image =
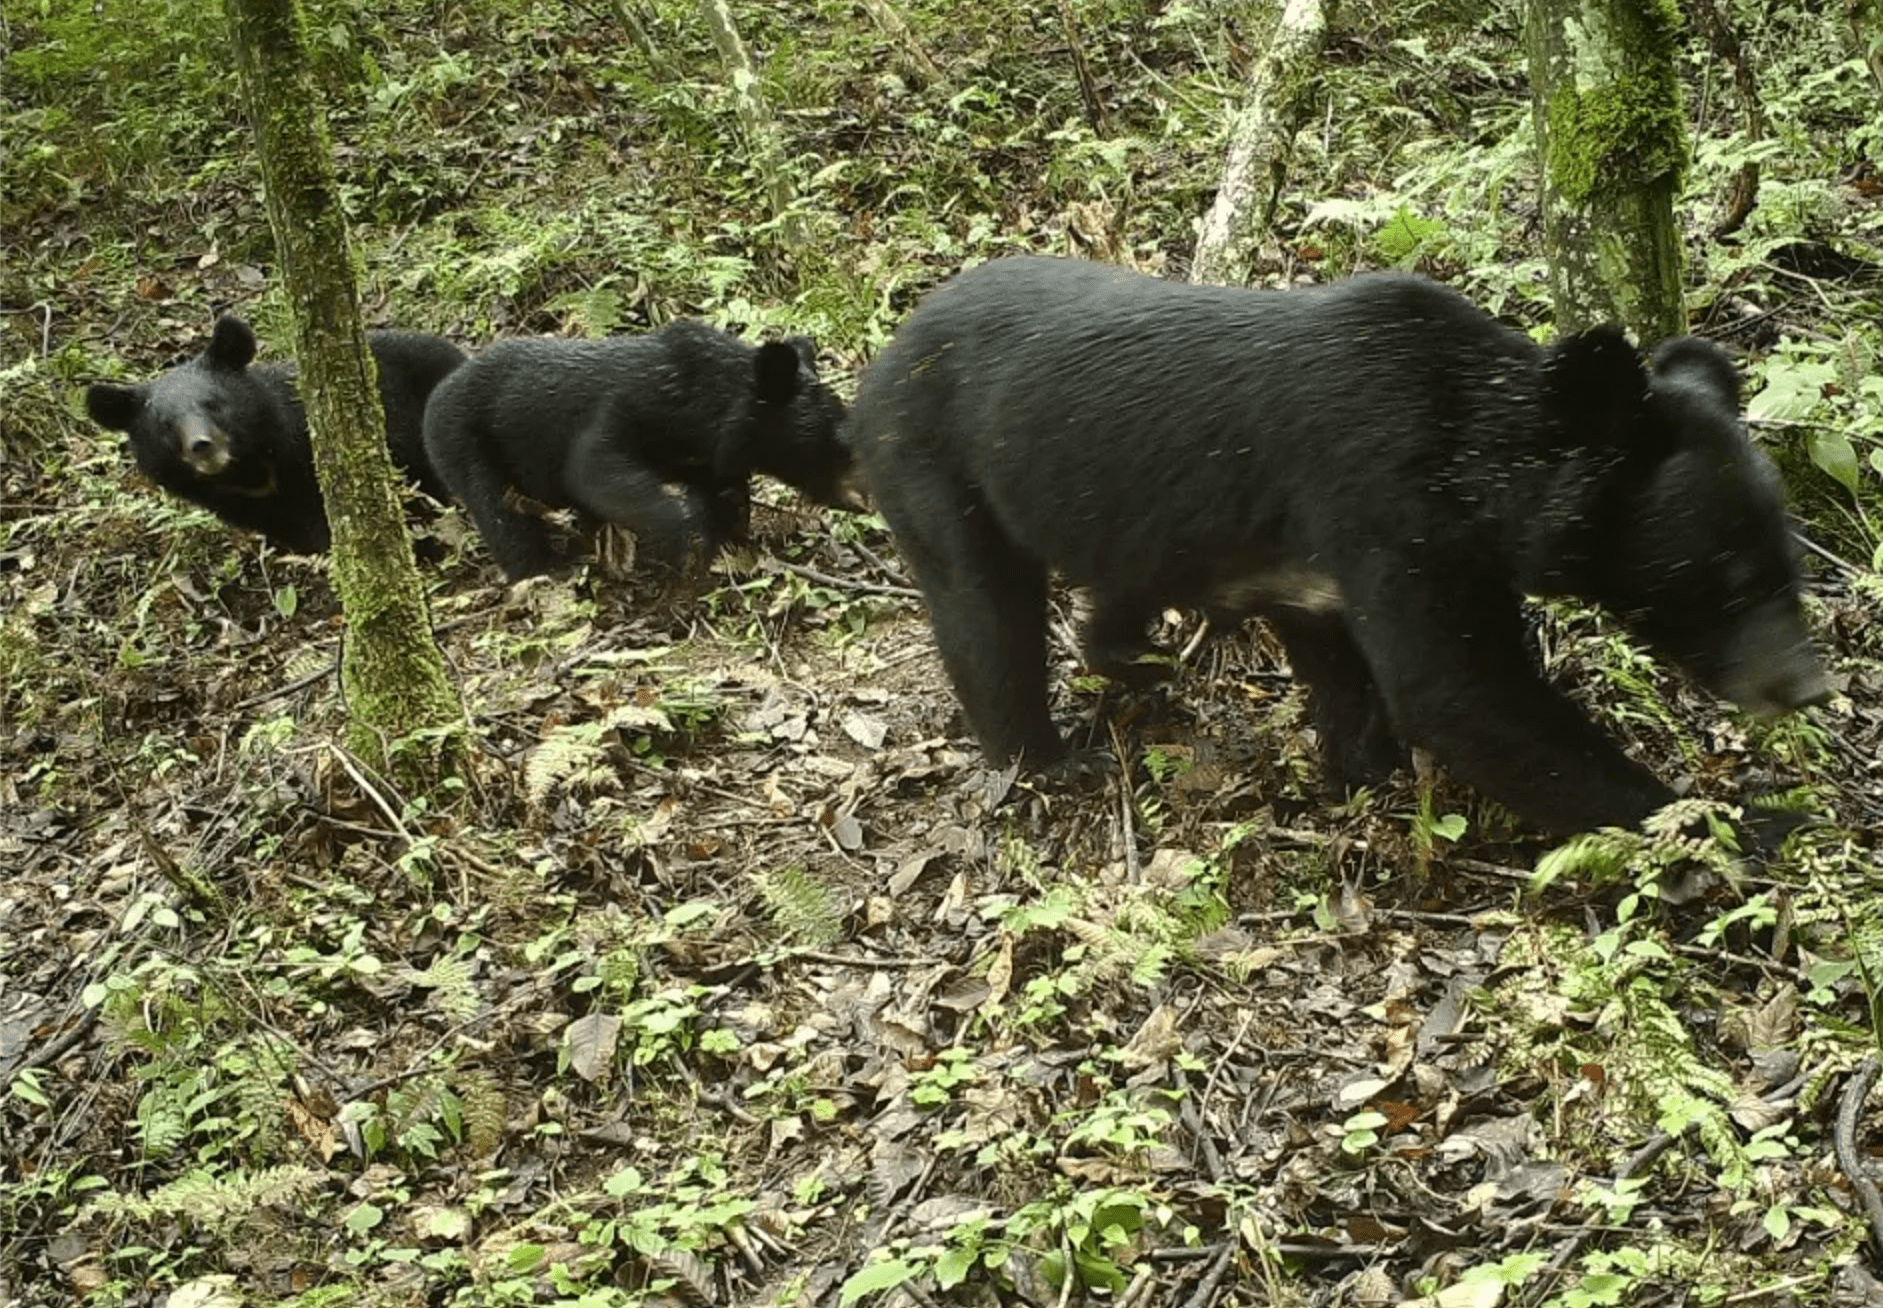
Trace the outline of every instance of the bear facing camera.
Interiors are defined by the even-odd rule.
[[[286,362],[250,367],[258,348],[253,330],[240,318],[226,315],[217,321],[210,344],[196,357],[149,382],[131,386],[97,382],[86,390],[87,413],[103,428],[126,433],[128,447],[139,469],[163,490],[210,510],[228,525],[258,532],[279,548],[309,554],[327,551],[331,540],[303,408],[295,388],[295,365]],[[376,362],[389,451],[398,470],[437,499],[447,493],[424,457],[421,426],[427,399],[439,382],[466,359],[463,351],[442,337],[397,331],[373,331],[367,337]]]
[[[1635,824],[1675,796],[1544,680],[1524,639],[1523,596],[1572,596],[1597,603],[1706,688],[1757,713],[1778,713],[1823,701],[1828,685],[1808,639],[1778,477],[1741,426],[1736,372],[1717,346],[1688,337],[1663,344],[1647,368],[1618,331],[1598,328],[1542,349],[1435,282],[1379,273],[1312,290],[1262,291],[1171,283],[1079,260],[1014,257],[965,271],[927,297],[862,376],[849,430],[863,479],[919,581],[945,668],[991,765],[1065,766],[1067,748],[1048,711],[1045,606],[1049,569],[1091,592],[1084,653],[1094,668],[1115,670],[1144,648],[1146,621],[1168,605],[1201,607],[1219,619],[1269,618],[1307,690],[1331,786],[1376,784],[1420,745],[1458,777],[1536,826],[1557,833]]]

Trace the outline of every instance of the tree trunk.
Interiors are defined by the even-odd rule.
[[[1847,0],[1846,11],[1847,26],[1855,55],[1865,63],[1879,96],[1883,96],[1883,0]]]
[[[802,223],[790,210],[796,198],[794,186],[786,169],[782,134],[768,113],[759,92],[758,79],[746,47],[732,19],[728,0],[700,0],[702,14],[730,77],[736,111],[748,149],[766,189],[774,219],[779,220],[784,245],[793,251],[802,247],[806,239]]]
[[[1706,37],[1715,57],[1729,68],[1741,111],[1743,128],[1748,141],[1756,144],[1769,138],[1769,128],[1757,82],[1729,13],[1715,0],[1690,0],[1690,10]],[[1733,183],[1720,221],[1714,225],[1711,234],[1715,239],[1736,233],[1757,205],[1761,171],[1756,159],[1744,163]]]
[[[332,576],[348,623],[340,672],[353,750],[379,767],[388,765],[393,745],[421,732],[435,732],[428,757],[400,754],[396,771],[416,781],[454,763],[461,740],[463,713],[433,638],[387,445],[375,369],[362,326],[351,246],[336,191],[324,112],[310,67],[295,0],[226,0],[240,83],[254,130],[269,216],[294,326],[299,388],[308,416],[316,467],[332,532]]]
[[[921,44],[904,16],[890,0],[861,0],[862,7],[881,32],[901,47],[905,57],[913,70],[925,81],[940,81],[942,72]]]
[[[1192,283],[1246,284],[1260,244],[1272,224],[1294,140],[1313,103],[1319,59],[1329,25],[1334,20],[1337,0],[1288,0],[1266,49],[1250,70],[1247,98],[1232,124],[1222,183],[1199,231],[1190,276]]]
[[[646,10],[641,0],[612,0],[612,7],[617,20],[635,43],[657,75],[677,80],[680,74],[673,62],[668,58],[655,39],[647,20],[651,16]]]
[[[1672,0],[1532,0],[1528,34],[1535,126],[1541,163],[1544,242],[1558,329],[1566,332],[1619,322],[1647,344],[1684,331],[1680,246],[1672,208],[1686,153],[1685,129],[1675,62],[1679,15]]]

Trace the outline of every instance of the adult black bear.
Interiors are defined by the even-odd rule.
[[[1802,624],[1795,564],[1775,474],[1741,429],[1734,369],[1718,349],[1694,338],[1666,343],[1646,372],[1619,332],[1597,329],[1543,350],[1443,287],[1409,276],[1375,274],[1317,290],[1270,292],[1176,284],[1078,261],[1012,257],[965,272],[927,298],[862,377],[849,431],[864,480],[916,573],[953,686],[991,763],[1054,764],[1066,749],[1047,709],[1044,608],[1049,567],[1093,592],[1087,659],[1111,667],[1144,643],[1143,621],[1165,604],[1202,605],[1219,615],[1271,617],[1309,694],[1333,784],[1377,781],[1415,743],[1490,797],[1552,832],[1635,823],[1674,796],[1543,681],[1525,645],[1522,595],[1575,595],[1599,603],[1704,685],[1753,711],[1781,711],[1822,700],[1827,686]]]
[[[803,337],[754,347],[705,324],[680,319],[649,335],[586,341],[546,338],[505,340],[489,347],[434,394],[426,416],[425,448],[432,465],[472,515],[487,545],[511,581],[551,571],[559,562],[542,519],[510,502],[515,493],[552,508],[573,508],[588,520],[632,527],[644,554],[673,566],[710,553],[745,532],[751,473],[768,472],[823,503],[839,504],[852,457],[838,435],[844,406],[816,377],[813,345]]]
[[[238,317],[226,316],[217,321],[211,341],[200,355],[149,382],[133,386],[98,383],[87,388],[86,405],[91,418],[105,428],[128,433],[128,445],[141,471],[161,488],[210,510],[229,525],[259,532],[281,549],[318,554],[330,546],[330,535],[315,471],[305,415],[295,388],[295,365],[281,362],[250,368],[258,346],[252,329]],[[367,337],[377,365],[389,450],[396,466],[436,498],[447,493],[423,456],[422,421],[428,395],[466,356],[456,345],[433,335],[377,330]]]

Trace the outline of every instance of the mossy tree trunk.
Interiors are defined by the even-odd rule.
[[[240,83],[255,135],[267,207],[294,326],[300,390],[308,416],[316,467],[332,531],[332,576],[348,622],[340,676],[350,719],[349,743],[363,758],[413,780],[436,775],[455,761],[462,737],[463,713],[433,638],[386,440],[375,367],[362,327],[352,249],[337,195],[324,111],[308,59],[296,0],[225,0]],[[393,759],[391,745],[430,732],[431,747]]]
[[[1336,0],[1287,0],[1264,52],[1251,68],[1245,102],[1232,123],[1222,182],[1200,228],[1189,279],[1195,283],[1246,284],[1259,247],[1272,223],[1296,136],[1315,101],[1319,61],[1328,28],[1335,16]]]
[[[1685,159],[1685,132],[1675,60],[1679,14],[1672,0],[1531,0],[1528,37],[1535,125],[1541,162],[1545,250],[1559,329],[1569,332],[1608,322],[1621,323],[1647,344],[1684,331],[1680,247],[1672,210]]]
[[[796,196],[786,163],[782,133],[766,109],[752,60],[733,20],[728,0],[700,0],[701,12],[728,73],[737,115],[747,147],[767,194],[773,218],[779,221],[783,244],[792,251],[801,248],[807,239],[801,221],[791,212]]]

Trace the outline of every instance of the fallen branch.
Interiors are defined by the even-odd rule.
[[[1883,1196],[1865,1173],[1856,1145],[1859,1115],[1879,1072],[1879,1058],[1872,1053],[1856,1070],[1841,1094],[1834,1133],[1834,1149],[1839,1166],[1855,1191],[1869,1223],[1877,1258],[1883,1262]]]

